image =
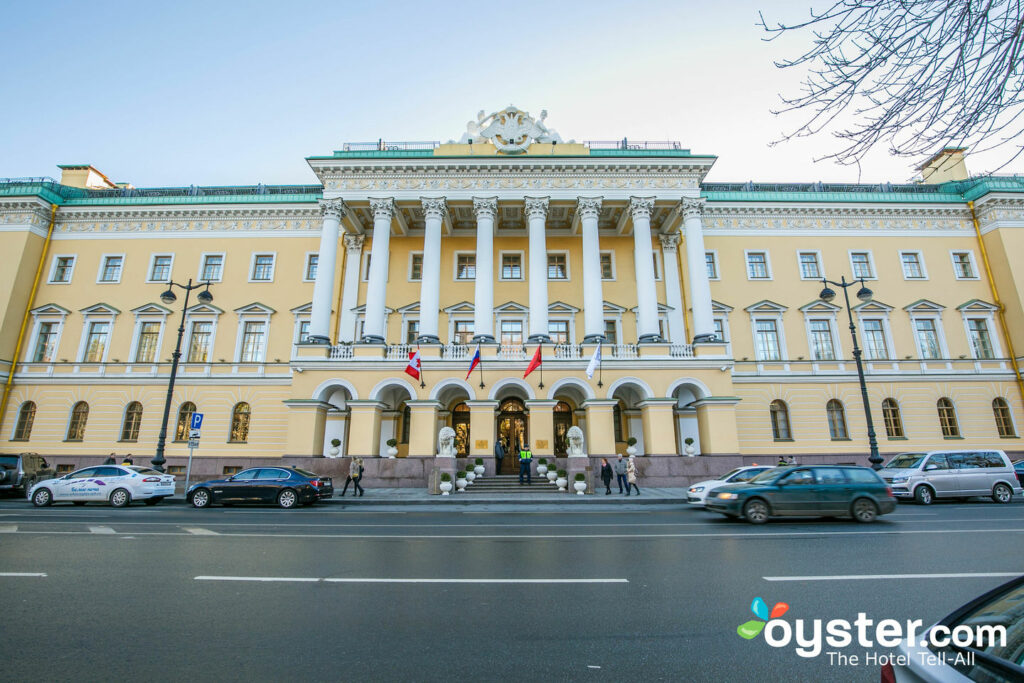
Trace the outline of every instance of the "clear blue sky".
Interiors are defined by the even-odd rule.
[[[805,17],[809,1],[649,2],[349,2],[292,2],[63,3],[7,3],[0,33],[0,177],[58,174],[57,163],[91,163],[113,179],[141,186],[316,182],[303,157],[329,153],[347,141],[457,139],[477,110],[493,111],[512,103],[535,114],[548,109],[548,123],[566,139],[676,139],[694,151],[720,156],[708,180],[857,181],[857,169],[812,161],[833,143],[827,137],[769,148],[767,144],[789,125],[768,113],[779,93],[795,85],[795,75],[779,73],[770,60],[798,53],[800,44],[764,43],[756,25],[758,8],[767,7],[775,18]],[[912,175],[908,161],[877,154],[863,166],[861,181],[905,181]],[[970,160],[971,171],[986,170],[983,157]]]

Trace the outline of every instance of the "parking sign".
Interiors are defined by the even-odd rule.
[[[201,429],[203,418],[203,413],[192,413],[191,420],[190,429],[195,430]]]

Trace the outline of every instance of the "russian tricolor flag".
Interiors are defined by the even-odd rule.
[[[467,372],[466,379],[468,380],[474,368],[480,363],[481,355],[480,345],[479,342],[477,348],[471,360],[471,364]]]

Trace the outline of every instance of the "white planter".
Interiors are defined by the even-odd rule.
[[[538,474],[545,477],[548,471],[548,466],[545,464],[539,464],[537,468]]]
[[[337,457],[340,453],[340,447],[335,447],[333,446],[329,448],[328,452],[330,457]]]
[[[567,479],[559,477],[556,482],[560,492],[566,491]]]
[[[395,458],[398,453],[397,447],[389,446],[386,450],[387,457],[391,458]]]
[[[485,467],[481,464],[482,465],[474,465],[474,472],[477,478],[483,477],[485,471]]]
[[[685,454],[690,457],[694,457],[696,451],[693,445],[687,445],[684,449]]]
[[[634,446],[628,446],[626,450],[627,455],[631,456],[635,456],[637,453],[637,448]]]
[[[469,484],[473,483],[476,477],[476,475],[474,471],[471,470],[466,473],[466,479]]]
[[[467,480],[464,478],[458,478],[456,480],[457,492],[464,492],[467,485]]]
[[[440,484],[440,489],[442,493],[441,495],[445,496],[449,495],[452,488],[452,483],[449,481],[442,481]]]
[[[546,472],[547,479],[551,482],[555,482],[557,477],[557,474],[555,470],[550,470]]]
[[[573,486],[576,491],[578,495],[584,495],[585,491],[586,491],[587,485],[585,481],[575,481]]]

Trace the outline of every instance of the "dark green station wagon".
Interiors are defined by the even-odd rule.
[[[742,517],[753,524],[763,524],[771,517],[794,516],[850,516],[857,521],[865,523],[874,521],[878,515],[892,512],[897,505],[891,489],[873,470],[864,467],[824,465],[778,467],[764,472],[747,482],[719,487],[706,499],[706,509],[737,518]]]

